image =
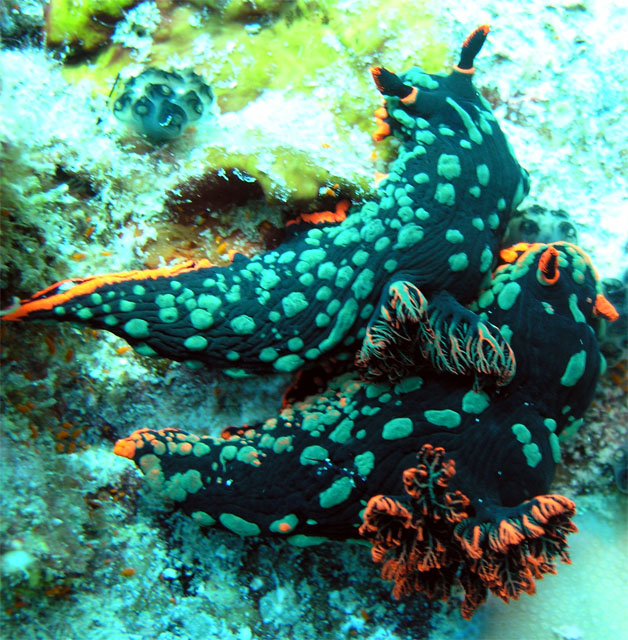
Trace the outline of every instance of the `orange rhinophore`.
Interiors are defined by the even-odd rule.
[[[597,294],[594,305],[594,311],[595,315],[602,317],[612,322],[618,319],[619,314],[613,305],[601,294]]]
[[[560,277],[560,273],[558,265],[558,252],[556,248],[550,245],[542,254],[539,260],[538,267],[539,281],[543,284],[552,285],[556,283]]]

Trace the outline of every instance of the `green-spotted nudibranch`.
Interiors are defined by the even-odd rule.
[[[157,68],[147,68],[142,73],[124,82],[118,95],[114,86],[113,112],[114,116],[154,143],[162,143],[177,137],[190,125],[204,116],[209,116],[214,102],[214,97],[211,87],[197,74],[189,70],[178,72],[165,71]]]
[[[463,43],[460,60],[449,75],[429,75],[417,68],[399,76],[379,67],[372,72],[387,105],[380,115],[388,132],[400,139],[399,153],[387,176],[378,184],[377,197],[331,223],[303,220],[289,227],[289,238],[277,249],[249,259],[237,254],[229,267],[214,267],[203,261],[162,269],[117,273],[60,282],[23,301],[20,307],[4,315],[4,320],[50,320],[71,321],[110,331],[124,338],[142,355],[156,355],[227,370],[235,376],[249,372],[294,371],[322,357],[360,348],[360,364],[375,375],[402,376],[404,370],[394,371],[384,363],[397,361],[385,356],[391,332],[405,322],[411,330],[423,317],[428,299],[443,289],[463,304],[471,301],[491,269],[500,238],[512,213],[528,191],[528,174],[520,167],[491,110],[473,85],[473,61],[489,30],[481,26]]]
[[[425,369],[394,384],[364,382],[352,371],[332,380],[323,392],[285,407],[277,417],[257,425],[226,429],[221,438],[193,435],[174,427],[158,431],[143,428],[116,443],[115,452],[134,461],[155,491],[204,526],[216,525],[240,535],[282,536],[301,546],[328,538],[365,537],[373,543],[373,560],[384,563],[383,577],[395,581],[394,595],[398,597],[419,590],[432,597],[447,598],[453,585],[460,582],[466,594],[461,610],[468,619],[490,591],[507,601],[523,592],[534,593],[534,580],[554,571],[557,558],[568,562],[565,535],[576,530],[570,519],[575,508],[571,499],[548,493],[556,463],[560,460],[559,434],[576,429],[592,396],[603,363],[593,327],[600,318],[614,319],[616,312],[601,294],[599,282],[586,254],[569,243],[519,245],[504,254],[505,262],[473,305],[478,320],[450,321],[457,316],[443,312],[431,329],[432,348],[441,352],[442,361],[455,362],[458,352],[468,348],[468,361],[481,371],[483,358],[477,348],[487,338],[485,322],[493,323],[493,344],[510,343],[510,349],[491,379],[508,378],[504,385],[485,383],[479,390],[466,372]],[[447,306],[450,301],[439,299],[436,305]]]

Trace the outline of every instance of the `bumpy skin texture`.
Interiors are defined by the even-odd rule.
[[[487,103],[473,87],[471,64],[486,35],[484,30],[465,43],[460,64],[447,76],[429,75],[416,68],[398,77],[380,68],[372,71],[381,91],[387,92],[386,107],[377,111],[384,129],[401,140],[398,157],[377,189],[377,199],[367,203],[340,222],[315,227],[304,222],[291,226],[291,237],[276,250],[249,259],[238,255],[229,267],[213,267],[202,261],[165,269],[114,274],[58,283],[22,302],[21,307],[5,315],[4,320],[67,320],[114,332],[129,342],[139,353],[204,364],[241,376],[244,372],[293,371],[318,358],[357,346],[366,334],[365,327],[380,320],[380,307],[388,305],[391,284],[408,281],[428,298],[444,288],[464,304],[472,299],[491,267],[500,237],[512,212],[528,191],[528,175],[518,164]]]
[[[194,436],[176,428],[157,431],[142,429],[115,444],[115,453],[132,459],[145,474],[153,489],[204,525],[217,524],[241,535],[283,535],[298,543],[319,536],[341,538],[357,536],[365,504],[369,501],[360,533],[375,543],[373,559],[381,561],[390,553],[383,576],[397,581],[397,597],[417,588],[433,596],[446,597],[459,572],[468,595],[462,612],[468,617],[490,589],[505,599],[533,590],[534,578],[554,569],[554,556],[568,560],[563,536],[575,529],[568,519],[575,509],[567,498],[546,495],[559,456],[558,433],[576,428],[591,398],[602,364],[595,332],[596,314],[611,318],[614,312],[605,300],[587,256],[574,245],[559,243],[552,245],[520,245],[502,253],[507,262],[496,270],[490,287],[482,293],[473,308],[509,339],[518,366],[508,385],[498,386],[484,379],[484,390],[474,391],[473,376],[435,372],[427,362],[424,376],[406,377],[396,385],[367,383],[350,372],[333,379],[324,392],[284,408],[278,416],[254,427],[228,428],[220,438]],[[404,496],[404,486],[413,499],[400,502],[381,495]],[[468,343],[473,344],[477,325],[469,325]],[[410,546],[412,553],[402,558],[394,556]],[[429,470],[422,475],[415,468],[418,463]],[[437,329],[433,338],[445,344]],[[416,530],[409,543],[404,537]]]
[[[189,70],[178,73],[170,72],[154,68],[147,68],[141,74],[126,81],[120,89],[120,93],[113,102],[113,114],[119,120],[127,124],[154,143],[161,143],[179,136],[185,128],[204,116],[210,115],[214,97],[211,87],[205,83],[201,77]]]

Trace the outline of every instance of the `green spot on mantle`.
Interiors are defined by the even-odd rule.
[[[490,175],[489,167],[485,164],[481,164],[476,167],[476,172],[479,184],[483,186],[487,186],[489,181]]]
[[[535,468],[542,459],[542,455],[538,446],[536,443],[529,443],[523,445],[523,452],[525,456],[527,464],[532,468]]]
[[[561,453],[559,439],[555,433],[551,433],[549,436],[549,441],[551,449],[553,459],[556,464],[560,463],[561,459]]]
[[[579,381],[585,371],[586,361],[586,350],[582,350],[571,356],[568,362],[560,381],[563,386],[572,387]]]
[[[397,241],[393,248],[400,249],[412,247],[421,241],[424,235],[424,233],[421,227],[413,223],[406,223],[398,232]]]
[[[468,257],[466,253],[462,252],[451,255],[448,260],[450,267],[451,271],[455,272],[464,270],[468,267],[469,263]]]
[[[308,302],[303,292],[293,291],[284,298],[282,300],[282,306],[286,317],[291,318],[308,307]]]
[[[125,323],[124,327],[124,331],[129,335],[134,338],[144,338],[149,336],[149,326],[147,321],[140,318],[134,318]]]
[[[348,477],[345,476],[334,481],[330,487],[319,494],[319,501],[322,508],[330,508],[339,504],[347,500],[353,487],[352,480]]]
[[[375,456],[371,451],[367,451],[358,455],[354,459],[354,463],[360,475],[364,476],[368,476],[374,467],[375,461]]]
[[[264,362],[270,362],[276,359],[278,355],[277,350],[271,347],[267,347],[262,349],[259,355],[259,359]]]
[[[519,443],[526,444],[531,442],[531,434],[528,428],[524,425],[520,423],[516,423],[512,425],[511,430]]]
[[[298,517],[294,514],[286,514],[283,518],[273,521],[269,526],[270,531],[277,533],[288,534],[292,532],[298,523]]]
[[[299,460],[302,465],[315,465],[319,464],[330,456],[328,450],[321,446],[317,445],[311,445],[306,447],[305,447],[301,453]]]
[[[397,384],[395,386],[394,390],[396,394],[400,394],[407,393],[420,389],[423,383],[422,377],[417,376],[412,377],[407,377],[403,379]]]
[[[351,431],[354,425],[353,420],[347,417],[341,421],[338,425],[329,435],[329,439],[339,444],[343,444],[347,442],[351,439]]]
[[[155,299],[155,303],[161,308],[175,307],[175,299],[174,295],[170,294],[158,294]]]
[[[198,330],[203,330],[209,328],[213,323],[213,318],[210,313],[203,309],[198,308],[191,311],[190,316],[190,321],[193,327]]]
[[[219,517],[219,521],[224,527],[241,536],[252,536],[260,534],[260,529],[258,525],[233,514],[223,513]]]
[[[236,334],[241,335],[252,334],[255,330],[255,321],[250,316],[246,315],[240,315],[233,318],[230,323],[233,330]]]
[[[450,229],[445,232],[445,237],[447,241],[453,244],[463,242],[464,238],[463,234],[457,229]]]
[[[273,366],[277,371],[288,372],[296,370],[304,364],[304,360],[296,354],[290,354],[277,359]]]
[[[395,418],[384,424],[382,432],[382,438],[388,440],[393,440],[407,437],[412,433],[413,427],[413,423],[411,419],[406,417]]]
[[[499,293],[497,297],[497,303],[502,310],[508,310],[512,308],[521,290],[521,286],[516,282],[508,282]]]
[[[215,524],[216,520],[211,516],[203,511],[196,511],[191,514],[192,519],[200,526],[211,526]]]
[[[427,410],[424,412],[424,416],[427,421],[437,426],[443,426],[449,428],[454,428],[459,426],[461,421],[461,416],[457,412],[450,409],[443,410]]]
[[[204,349],[207,347],[208,343],[207,339],[199,335],[195,335],[191,336],[184,341],[184,346],[188,349],[192,351],[199,351]]]
[[[488,407],[490,402],[489,397],[484,391],[476,392],[471,390],[464,395],[462,401],[462,410],[471,414],[480,414]]]
[[[441,204],[448,206],[453,206],[455,203],[455,190],[454,186],[450,183],[438,183],[436,189],[434,199]]]
[[[289,339],[287,343],[288,347],[290,351],[298,351],[303,348],[304,344],[303,340],[301,338],[297,337],[292,337],[294,338]]]
[[[569,297],[569,307],[573,317],[576,322],[586,322],[586,319],[584,315],[581,311],[578,306],[578,299],[577,294],[573,293]]]
[[[437,174],[448,180],[461,176],[461,165],[458,156],[449,154],[443,154],[438,158],[437,169]]]
[[[353,297],[345,302],[345,304],[337,315],[335,324],[328,337],[319,344],[319,349],[324,352],[336,346],[345,335],[355,321],[359,308],[357,302]]]
[[[171,324],[177,322],[178,318],[178,311],[176,307],[169,307],[165,308],[159,309],[158,314],[160,321],[167,324]]]
[[[120,311],[125,312],[130,312],[134,310],[136,306],[135,302],[127,300],[121,300],[119,303],[119,307]]]

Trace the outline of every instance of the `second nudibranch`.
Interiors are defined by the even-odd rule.
[[[473,59],[485,40],[489,28],[480,27],[464,42],[459,62],[448,76],[430,75],[416,68],[398,76],[382,68],[373,69],[373,76],[387,103],[378,112],[380,138],[390,133],[400,139],[399,155],[377,189],[377,198],[362,205],[339,222],[318,226],[302,221],[290,227],[290,237],[276,249],[249,259],[238,255],[228,267],[216,267],[203,260],[167,268],[109,274],[59,282],[21,302],[21,306],[4,314],[3,320],[47,320],[70,321],[113,332],[126,340],[137,352],[223,369],[232,374],[294,371],[323,356],[356,349],[363,340],[361,360],[367,367],[376,351],[372,329],[385,321],[386,310],[399,299],[413,321],[425,311],[425,301],[440,290],[447,290],[462,303],[471,301],[491,268],[499,241],[512,212],[528,192],[528,174],[520,167],[489,106],[473,86]]]
[[[594,329],[600,318],[615,320],[617,313],[604,297],[588,256],[572,244],[520,244],[502,253],[505,261],[471,309],[464,309],[450,296],[435,295],[421,324],[430,324],[422,348],[429,361],[396,384],[365,382],[353,371],[332,379],[322,392],[288,405],[277,416],[261,424],[226,428],[221,438],[191,434],[175,426],[162,430],[140,429],[116,443],[115,453],[135,461],[156,493],[204,526],[217,525],[240,535],[281,536],[300,546],[326,538],[365,537],[374,544],[372,559],[384,563],[383,577],[395,581],[395,597],[418,591],[446,600],[454,583],[461,582],[466,594],[462,610],[467,618],[485,598],[488,589],[507,601],[523,592],[533,593],[535,579],[555,570],[555,559],[568,560],[565,536],[573,530],[574,503],[564,496],[547,494],[560,453],[559,434],[578,429],[603,365]],[[477,389],[469,373],[482,375],[482,389]],[[484,359],[498,365],[486,376]],[[403,358],[413,345],[404,340]],[[462,358],[470,368],[455,366]]]

